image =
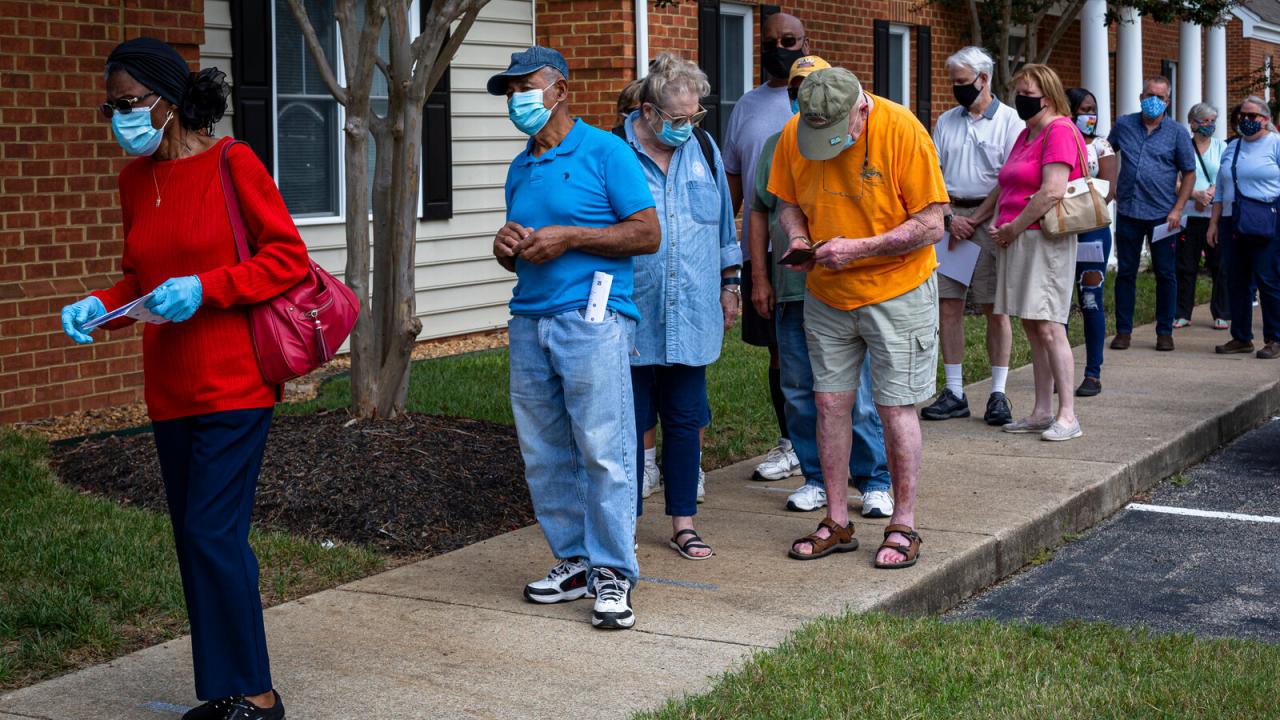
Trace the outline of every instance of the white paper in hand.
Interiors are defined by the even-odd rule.
[[[585,314],[585,319],[589,322],[598,323],[604,321],[607,310],[608,303],[613,277],[609,274],[598,271],[594,273]]]
[[[115,319],[122,317],[127,317],[142,322],[153,324],[162,324],[170,321],[146,309],[146,302],[152,297],[153,293],[147,294],[110,312],[89,321],[83,326],[83,330],[87,332]]]
[[[955,280],[967,286],[970,284],[981,250],[980,246],[968,240],[958,240],[953,251],[949,248],[950,240],[950,234],[944,232],[942,239],[934,246],[939,262],[938,273]]]
[[[1187,222],[1187,218],[1185,216],[1181,218],[1181,224],[1177,229],[1169,230],[1167,222],[1161,221],[1153,230],[1151,236],[1151,244],[1165,241],[1181,233]]]

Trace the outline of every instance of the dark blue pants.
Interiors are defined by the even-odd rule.
[[[1123,215],[1117,217],[1115,243],[1118,266],[1115,282],[1116,328],[1118,334],[1130,334],[1133,328],[1133,317],[1136,300],[1136,279],[1143,245],[1154,229],[1166,220],[1141,220]],[[1156,277],[1156,335],[1171,335],[1177,295],[1176,278],[1176,251],[1174,238],[1167,238],[1150,246],[1152,268]]]
[[[165,486],[191,629],[196,695],[202,702],[234,695],[257,695],[272,689],[259,586],[259,568],[248,539],[255,492],[273,408],[264,408],[213,413],[152,423]]]
[[[1264,342],[1280,342],[1280,266],[1280,239],[1236,234],[1230,218],[1221,218],[1220,223],[1219,245],[1227,270],[1227,282],[1231,319],[1231,334],[1234,339],[1244,342],[1253,341],[1252,321],[1253,317],[1251,283],[1255,283],[1262,313]]]
[[[637,429],[637,514],[642,513],[643,503],[640,491],[643,482],[644,452],[642,436],[654,414],[653,405],[662,428],[663,448],[661,460],[667,516],[694,516],[697,512],[696,494],[700,462],[700,432],[709,414],[706,384],[706,366],[648,365],[631,367]]]
[[[1079,302],[1082,312],[1086,351],[1085,375],[1099,380],[1106,335],[1106,317],[1104,296],[1107,262],[1112,246],[1111,230],[1108,226],[1079,235],[1078,243],[1095,242],[1102,242],[1104,260],[1100,262],[1076,262],[1076,268]],[[1085,273],[1095,272],[1100,275],[1097,283],[1085,283]]]

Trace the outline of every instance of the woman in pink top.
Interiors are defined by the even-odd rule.
[[[1068,181],[1082,176],[1084,143],[1070,116],[1070,108],[1060,79],[1049,66],[1028,63],[1015,74],[1015,108],[1027,126],[1015,143],[998,177],[998,210],[990,231],[997,245],[998,273],[994,312],[1020,317],[1031,347],[1035,386],[1035,404],[1029,416],[1002,427],[1009,433],[1039,433],[1043,440],[1066,441],[1083,435],[1073,407],[1074,361],[1065,328],[1071,305],[1077,244],[1076,236],[1054,237],[1040,230],[1039,220],[1062,198]],[[1060,388],[1058,414],[1053,413],[1052,402],[1054,387]]]

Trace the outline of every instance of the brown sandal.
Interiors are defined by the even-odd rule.
[[[793,542],[788,554],[792,558],[798,560],[811,560],[821,558],[836,552],[849,552],[857,549],[859,544],[854,535],[854,527],[852,521],[846,526],[837,525],[828,515],[819,524],[819,530],[825,526],[829,531],[830,535],[825,538],[818,535],[818,530]],[[795,546],[801,543],[809,543],[813,551],[809,554],[804,554],[796,551]]]
[[[877,558],[881,550],[890,549],[902,553],[907,559],[899,563],[882,563],[877,559],[874,567],[881,569],[901,569],[913,566],[919,560],[920,548],[923,541],[920,535],[913,529],[907,526],[898,524],[889,524],[884,531],[884,541],[877,551]],[[895,533],[900,534],[908,538],[909,542],[906,546],[889,541],[889,536]]]

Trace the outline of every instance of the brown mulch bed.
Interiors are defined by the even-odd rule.
[[[514,428],[478,420],[410,413],[396,420],[355,421],[345,410],[302,416],[277,416],[272,423],[254,513],[255,524],[307,536],[320,542],[331,540],[377,547],[397,556],[428,556],[446,552],[531,524],[534,520]],[[165,512],[164,492],[151,433],[86,440],[53,447],[54,467],[64,482],[127,504]]]

